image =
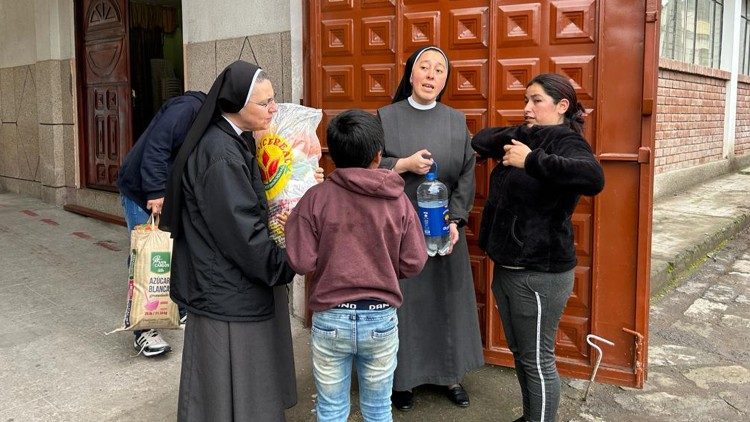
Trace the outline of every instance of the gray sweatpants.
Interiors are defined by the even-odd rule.
[[[495,265],[492,289],[498,307],[507,343],[514,357],[516,371],[522,393],[524,417],[526,421],[535,421],[551,422],[555,421],[560,395],[560,382],[555,361],[555,340],[561,315],[573,288],[574,270],[558,273],[549,273],[521,270],[511,270]]]

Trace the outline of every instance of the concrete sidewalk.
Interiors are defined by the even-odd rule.
[[[736,173],[715,179],[680,194],[658,200],[654,203],[653,218],[651,277],[651,293],[657,294],[666,289],[683,274],[700,263],[714,250],[745,227],[750,223],[750,167]]]
[[[134,356],[131,333],[102,334],[119,326],[124,306],[127,235],[124,228],[81,217],[37,200],[5,193],[0,195],[0,381],[0,421],[103,421],[160,421],[176,419],[176,405],[182,346],[182,331],[163,332],[174,351],[167,356],[151,359]],[[676,278],[750,222],[750,172],[745,171],[717,179],[677,196],[658,201],[654,208],[652,291],[665,291]],[[520,395],[513,371],[506,368],[487,366],[468,375],[463,382],[473,401],[468,409],[457,409],[434,388],[425,387],[417,390],[415,410],[407,413],[394,412],[397,421],[458,421],[513,420],[521,414]],[[309,359],[308,332],[294,319],[293,329],[298,385],[298,404],[287,412],[288,421],[314,421],[314,389]],[[627,420],[619,416],[590,416],[580,400],[582,382],[564,379],[559,420]],[[614,411],[610,415],[634,414],[626,407],[621,407],[614,401],[604,403]],[[665,420],[649,413],[630,420]],[[593,390],[604,397],[605,387],[621,391],[609,386],[598,386]],[[362,420],[354,406],[351,420]],[[651,318],[663,318],[661,310]]]

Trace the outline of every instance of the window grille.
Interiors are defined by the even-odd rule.
[[[661,39],[660,56],[708,67],[719,68],[721,60],[722,27],[724,0],[662,0]],[[745,30],[743,40],[747,40],[749,33]],[[749,4],[750,0],[742,0],[744,4]]]

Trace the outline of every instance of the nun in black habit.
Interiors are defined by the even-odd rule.
[[[272,85],[261,69],[247,62],[237,61],[228,66],[216,79],[176,158],[168,187],[161,227],[171,232],[174,241],[170,296],[189,311],[185,331],[178,408],[178,421],[284,421],[284,410],[296,404],[296,386],[286,284],[292,280],[294,272],[286,263],[285,252],[270,239],[268,228],[268,209],[263,185],[255,157],[255,143],[250,132],[267,128],[277,109]]]
[[[394,376],[392,402],[398,410],[412,409],[412,388],[424,384],[445,386],[445,393],[457,406],[469,406],[469,396],[460,383],[467,372],[484,364],[474,288],[464,228],[474,201],[474,173],[475,159],[464,114],[439,102],[448,80],[450,65],[446,56],[439,48],[431,46],[414,52],[406,62],[403,76],[392,103],[377,110],[386,135],[381,166],[399,172],[405,181],[405,192],[416,208],[416,192],[433,162],[437,163],[438,177],[448,188],[452,251],[447,255],[430,257],[420,275],[400,282],[404,301],[398,311],[400,344],[397,359],[398,363]]]

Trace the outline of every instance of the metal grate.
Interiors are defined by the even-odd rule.
[[[703,66],[715,68],[720,68],[723,15],[723,0],[664,0],[662,8],[660,56]]]

